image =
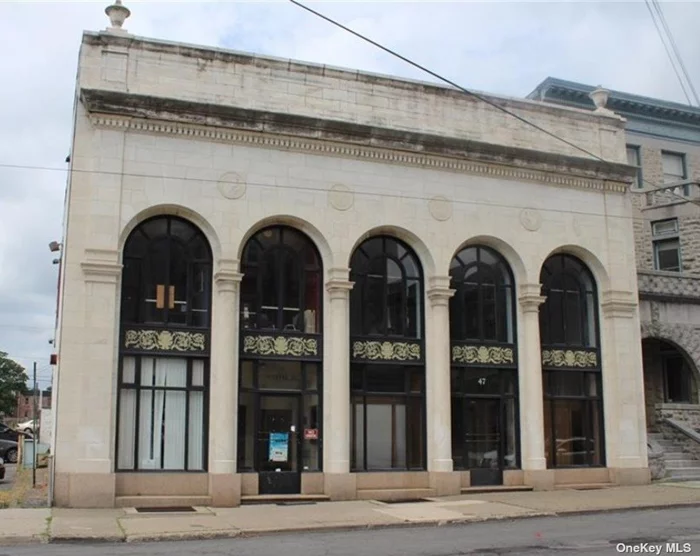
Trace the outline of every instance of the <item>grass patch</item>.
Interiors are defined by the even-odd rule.
[[[11,489],[6,491],[0,491],[0,508],[6,508],[23,507],[27,499],[31,498],[35,493],[43,487],[37,481],[37,488],[33,490],[32,483],[32,469],[26,469],[18,464],[13,485]]]

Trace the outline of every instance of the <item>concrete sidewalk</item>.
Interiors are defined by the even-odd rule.
[[[0,510],[0,545],[25,543],[68,542],[127,542],[172,539],[195,539],[247,536],[275,533],[393,527],[412,525],[440,525],[490,520],[644,508],[659,508],[684,505],[700,505],[700,481],[582,491],[569,490],[478,494],[436,498],[423,502],[391,504],[374,501],[328,502],[298,505],[259,505],[234,508],[195,508],[195,512],[139,513],[130,508],[98,510],[57,509],[14,509]]]

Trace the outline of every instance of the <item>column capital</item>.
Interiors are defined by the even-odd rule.
[[[327,290],[331,296],[331,300],[336,299],[347,299],[354,283],[348,280],[350,271],[348,268],[342,267],[335,267],[328,270],[328,280],[325,285]]]
[[[538,312],[540,305],[546,301],[546,297],[541,295],[541,284],[537,283],[538,284],[521,284],[519,288],[519,302],[524,313],[534,312]]]
[[[626,291],[621,291],[609,290],[604,292],[603,291],[601,305],[602,311],[604,318],[633,318],[636,312],[638,305],[636,298],[632,292]]]
[[[121,274],[122,270],[122,265],[119,261],[119,252],[115,250],[86,248],[85,251],[85,259],[81,262],[81,266],[86,282],[104,283],[116,285]]]
[[[214,281],[217,286],[219,292],[236,292],[243,276],[238,270],[240,261],[232,259],[220,259],[217,265],[218,269],[214,274]]]
[[[450,288],[449,285],[451,280],[449,276],[433,276],[428,279],[428,289],[426,293],[432,307],[447,306],[451,297],[453,296],[456,290]]]

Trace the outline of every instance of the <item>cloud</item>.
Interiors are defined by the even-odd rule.
[[[523,97],[548,75],[684,103],[684,97],[643,2],[490,2],[313,2],[308,5],[471,89]],[[62,168],[70,147],[76,66],[82,29],[102,30],[108,23],[102,2],[1,2],[0,69],[4,84],[0,89],[0,164]],[[124,2],[133,11],[125,26],[132,34],[246,51],[426,80],[435,79],[287,2]],[[46,244],[60,238],[65,182],[64,172],[0,168],[0,350],[8,351],[27,366],[35,355],[44,369],[48,361],[55,307],[56,266]],[[665,14],[696,85],[700,89],[700,43],[696,37],[700,19],[700,3],[663,3]]]

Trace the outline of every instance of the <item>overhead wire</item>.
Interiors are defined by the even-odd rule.
[[[697,105],[700,106],[700,98],[697,91],[694,86],[693,81],[686,67],[681,54],[674,37],[673,33],[670,28],[665,17],[662,6],[658,0],[651,0],[654,7],[658,15],[663,28],[674,52],[679,66],[693,95]]]
[[[288,0],[293,4],[345,31],[376,47],[447,84],[468,95],[475,98],[528,125],[580,151],[604,163],[612,163],[612,162],[554,133],[524,117],[475,92],[470,90],[385,46],[370,38],[295,0]],[[661,187],[642,177],[642,182],[648,184],[655,189],[666,192],[687,202],[700,206],[700,202],[678,194],[674,190]]]
[[[649,12],[655,27],[669,59],[674,72],[680,84],[682,90],[688,102],[688,104],[692,106],[692,101],[679,71],[676,65],[672,52],[664,39],[664,35],[655,15],[651,0],[645,0],[645,4]]]

